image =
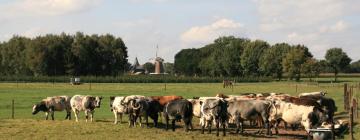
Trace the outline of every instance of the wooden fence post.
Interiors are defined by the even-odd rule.
[[[296,83],[296,95],[298,92],[298,85]]]
[[[91,82],[90,80],[89,89],[90,91],[91,89]]]
[[[353,115],[356,120],[358,118],[357,113],[357,102],[355,98],[353,98],[352,101],[352,106],[354,110]]]
[[[166,83],[164,84],[165,90],[166,92]]]
[[[14,119],[14,99],[12,99],[12,119]]]
[[[350,119],[350,139],[353,140],[354,136],[353,138],[353,107],[350,107],[350,111],[349,115]]]
[[[344,96],[343,94],[344,100],[344,110],[347,110],[347,98],[348,100],[347,93],[348,93],[347,89],[347,85],[345,82],[344,87]]]

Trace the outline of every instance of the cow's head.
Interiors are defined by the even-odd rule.
[[[34,115],[38,113],[40,111],[47,111],[47,108],[44,102],[40,102],[42,103],[34,104],[33,107],[32,114]]]
[[[101,102],[101,101],[103,97],[96,96],[95,99],[95,107],[100,108]]]

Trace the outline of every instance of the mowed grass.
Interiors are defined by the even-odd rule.
[[[328,97],[332,97],[335,100],[338,107],[337,117],[341,118],[347,116],[343,109],[343,83],[323,83],[317,84],[282,82],[272,82],[268,83],[237,83],[233,90],[229,88],[224,89],[220,83],[174,83],[166,84],[166,91],[165,84],[155,84],[123,83],[119,84],[113,83],[100,83],[84,84],[77,86],[73,86],[66,83],[0,83],[0,139],[75,139],[80,138],[97,139],[101,138],[106,139],[196,139],[200,138],[205,139],[212,139],[216,138],[215,134],[200,134],[198,123],[198,119],[194,118],[193,123],[195,126],[196,130],[185,134],[182,123],[177,123],[178,129],[174,132],[170,131],[166,132],[163,128],[128,128],[127,120],[127,116],[123,116],[123,124],[113,125],[113,115],[109,107],[109,96],[143,95],[147,96],[162,95],[180,95],[186,98],[191,98],[195,96],[213,96],[218,93],[231,94],[237,94],[249,92],[279,92],[297,95],[296,93],[318,91],[322,90],[328,92]],[[96,109],[94,117],[96,121],[92,123],[85,123],[83,111],[80,115],[80,122],[76,123],[73,116],[71,121],[64,120],[65,116],[65,112],[55,112],[55,121],[45,121],[43,112],[36,115],[31,114],[33,104],[48,96],[65,95],[71,96],[76,94],[87,95],[96,95],[104,97],[101,107]],[[297,137],[280,137],[276,136],[270,137],[261,136],[257,137],[229,134],[224,139],[233,139],[244,138],[248,139],[263,138],[281,138],[288,139]],[[11,100],[15,99],[15,120],[11,119]],[[350,78],[352,80],[340,79],[354,85],[360,79]],[[357,125],[355,132],[358,132],[360,129]],[[360,137],[358,133],[354,136]],[[358,93],[356,97],[360,97]],[[232,129],[228,131],[234,132]],[[360,92],[356,89],[355,92]]]

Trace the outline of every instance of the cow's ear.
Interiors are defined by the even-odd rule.
[[[100,96],[100,100],[101,99],[104,97]]]
[[[200,105],[204,104],[202,103],[204,102],[200,101]]]
[[[110,100],[114,100],[115,98],[115,96],[110,96]]]

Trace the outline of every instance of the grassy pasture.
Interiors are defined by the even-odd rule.
[[[163,129],[153,128],[128,128],[126,115],[122,124],[113,125],[113,115],[110,111],[109,106],[109,96],[120,96],[136,94],[148,96],[157,95],[180,95],[186,98],[191,98],[194,96],[213,96],[217,93],[234,94],[249,92],[281,92],[296,95],[297,93],[323,90],[329,92],[328,96],[334,98],[338,107],[337,117],[345,117],[343,110],[343,100],[342,96],[343,90],[342,83],[331,83],[325,82],[318,84],[283,82],[269,82],[267,83],[237,83],[233,91],[229,88],[225,89],[218,83],[174,83],[166,84],[166,91],[165,84],[161,83],[154,84],[124,83],[119,84],[115,83],[102,83],[84,84],[77,86],[73,86],[66,83],[0,83],[0,139],[69,139],[83,138],[96,139],[100,138],[107,139],[193,139],[197,138],[210,139],[216,138],[215,133],[201,135],[199,130],[185,133],[182,128],[177,129],[175,133],[171,131],[167,132]],[[96,122],[90,123],[85,123],[83,111],[80,115],[80,122],[76,124],[74,120],[68,121],[64,121],[65,112],[55,112],[55,121],[44,121],[44,116],[42,112],[34,116],[31,113],[32,105],[38,102],[43,98],[48,96],[63,95],[77,95],[75,94],[93,95],[97,95],[105,97],[100,108],[95,111],[95,118]],[[258,137],[229,134],[225,139],[238,139],[239,137],[248,139],[263,138],[280,138],[277,136],[270,137],[260,136]],[[15,99],[15,120],[11,119],[11,100]],[[360,82],[358,78],[343,78],[339,80],[350,82]],[[198,119],[194,119],[193,123],[197,129]],[[279,137],[287,139],[299,137],[287,136],[289,137]],[[358,132],[360,129],[357,125],[355,132]],[[182,127],[182,123],[176,123]],[[358,133],[354,136],[360,137]],[[358,92],[357,97],[360,97]]]

